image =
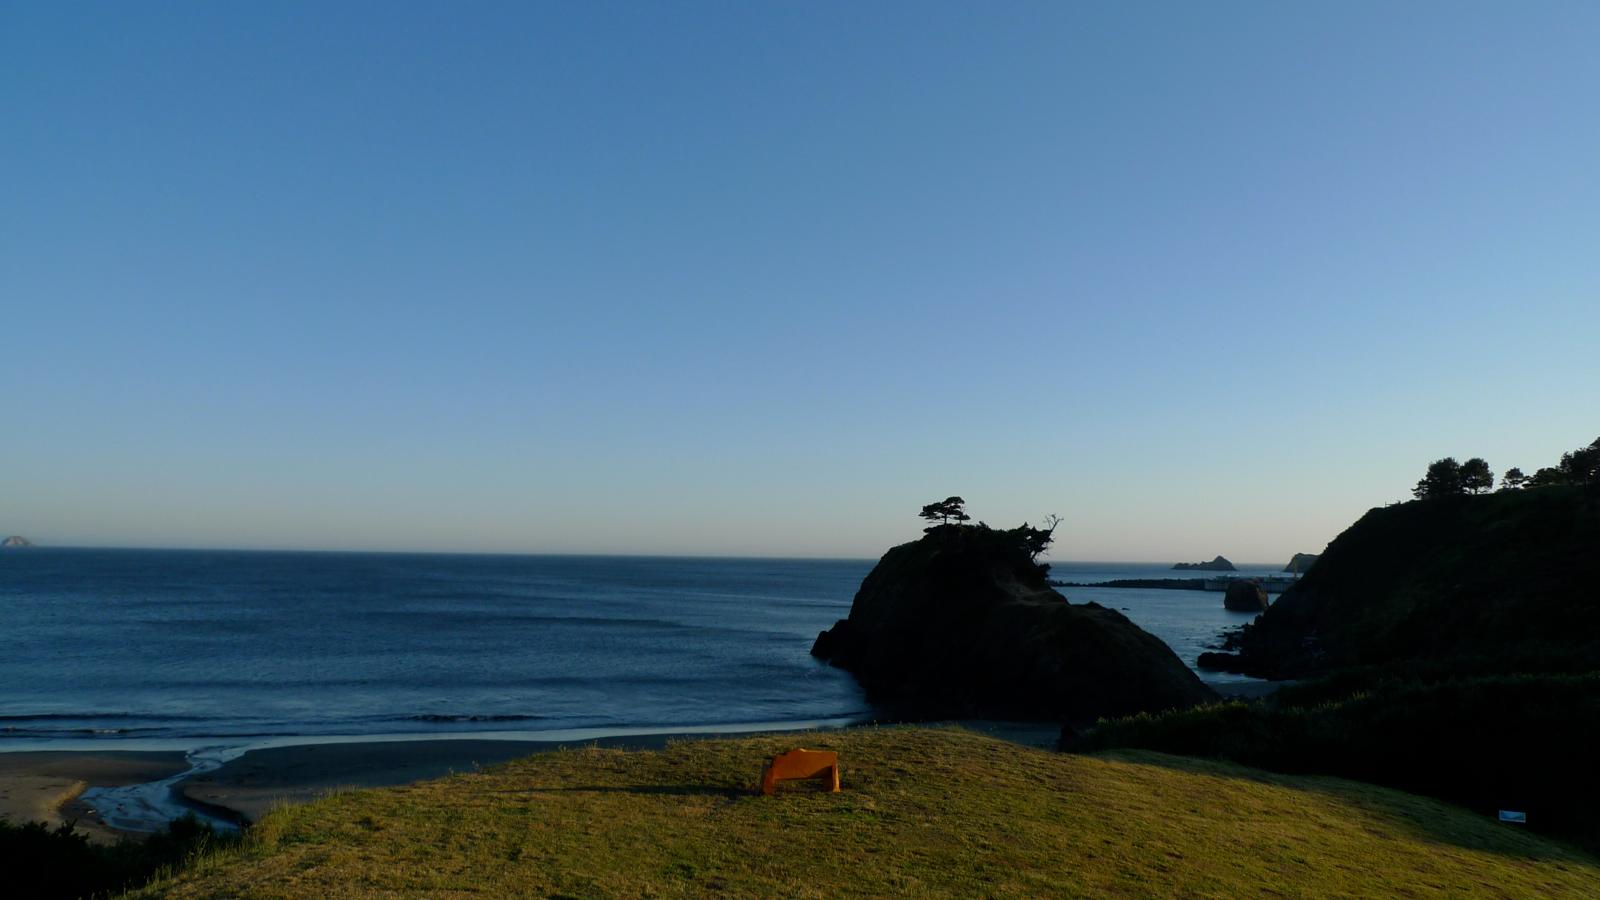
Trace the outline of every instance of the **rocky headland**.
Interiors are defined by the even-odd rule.
[[[1335,539],[1299,579],[1249,625],[1227,636],[1223,652],[1201,654],[1199,666],[1293,682],[1260,701],[1110,721],[1068,742],[1076,752],[1134,749],[1219,758],[1281,772],[1316,772],[1401,788],[1493,816],[1497,808],[1524,812],[1526,827],[1600,849],[1594,798],[1600,795],[1600,776],[1593,749],[1600,741],[1600,457],[1571,453],[1532,487],[1517,479],[1495,494],[1421,490],[1419,500],[1370,510]]]
[[[873,701],[908,717],[935,718],[971,716],[1089,723],[1100,717],[1188,707],[1217,698],[1167,646],[1117,612],[1094,603],[1070,604],[1046,582],[1047,567],[1036,563],[1016,533],[980,526],[944,525],[929,529],[923,539],[891,548],[863,581],[848,616],[818,636],[811,653],[855,674]]]
[[[1287,573],[1304,573],[1316,562],[1321,554],[1301,553],[1296,553],[1281,571]]]
[[[1184,563],[1173,564],[1172,569],[1177,570],[1220,571],[1236,571],[1236,567],[1223,556],[1219,555],[1208,562]]]
[[[31,540],[19,535],[12,535],[0,540],[0,547],[5,547],[9,548],[18,547],[29,547],[34,546]]]
[[[1600,493],[1576,486],[1553,486],[1483,495],[1442,497],[1373,509],[1336,538],[1307,573],[1234,640],[1238,654],[1205,654],[1199,665],[1271,678],[1299,678],[1351,667],[1392,668],[1399,665],[1465,672],[1591,671],[1600,668],[1600,592]]]

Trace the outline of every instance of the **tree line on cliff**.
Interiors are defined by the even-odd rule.
[[[1459,463],[1453,456],[1433,461],[1411,492],[1416,499],[1429,499],[1446,496],[1487,493],[1494,489],[1495,475],[1486,460],[1478,456]],[[1500,491],[1560,485],[1600,485],[1600,437],[1591,443],[1564,454],[1557,465],[1540,468],[1530,477],[1517,467],[1508,468],[1500,480]]]

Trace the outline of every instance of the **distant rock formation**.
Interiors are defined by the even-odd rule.
[[[1319,558],[1319,554],[1303,553],[1296,553],[1281,571],[1286,572],[1304,573]]]
[[[1119,579],[1101,582],[1085,583],[1076,583],[1052,580],[1048,583],[1053,587],[1120,588],[1181,590],[1199,591],[1204,590],[1205,578],[1172,579]]]
[[[1241,580],[1232,582],[1228,585],[1224,598],[1223,605],[1227,610],[1241,612],[1262,612],[1268,608],[1268,595],[1265,589],[1255,582]]]
[[[848,616],[818,636],[811,653],[855,674],[872,700],[898,714],[924,718],[980,716],[1090,723],[1100,717],[1193,706],[1216,698],[1166,645],[1117,612],[1094,603],[1070,604],[1046,583],[1045,572],[1009,534],[983,526],[938,525],[920,540],[890,549],[862,583]]]
[[[32,542],[23,536],[17,535],[7,536],[3,541],[0,541],[0,547],[29,547],[34,546]]]
[[[1171,568],[1178,570],[1223,571],[1236,571],[1236,567],[1228,560],[1219,554],[1212,560],[1208,562],[1190,563],[1177,563]]]

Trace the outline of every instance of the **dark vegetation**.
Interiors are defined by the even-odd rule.
[[[3,895],[14,898],[73,898],[115,895],[134,888],[215,849],[236,843],[238,838],[219,834],[191,816],[171,822],[167,830],[142,840],[127,839],[110,846],[93,844],[69,822],[54,828],[38,822],[16,825],[0,819],[0,863],[7,871]]]
[[[965,501],[960,496],[951,496],[945,500],[932,503],[923,506],[919,514],[921,518],[930,521],[930,527],[924,530],[930,531],[935,527],[952,523],[958,524],[970,521],[971,517],[964,511]]]
[[[922,516],[935,521],[921,539],[889,549],[861,585],[848,616],[818,636],[811,653],[853,673],[876,703],[902,718],[983,716],[1090,723],[1101,716],[1188,706],[1215,698],[1166,645],[1116,612],[1093,603],[1071,605],[1047,583],[1048,565],[1040,562],[1059,520],[1051,515],[1039,528],[1026,523],[1012,530],[962,524],[959,498],[925,507]]]
[[[1594,748],[1600,745],[1600,672],[1578,675],[1512,675],[1460,678],[1439,681],[1382,678],[1357,691],[1338,679],[1283,689],[1266,701],[1225,703],[1156,715],[1141,715],[1105,723],[1063,749],[1084,752],[1116,748],[1134,748],[1229,760],[1282,773],[1336,775],[1452,801],[1491,818],[1500,808],[1527,812],[1529,828],[1600,849],[1600,827],[1594,806],[1600,795],[1600,769],[1594,765]]]
[[[1487,462],[1438,460],[1418,485],[1416,501],[1370,511],[1336,539],[1303,578],[1254,622],[1228,639],[1233,653],[1203,654],[1200,665],[1272,678],[1305,678],[1260,701],[1228,703],[1102,723],[1082,738],[1064,729],[1064,745],[1077,751],[1134,748],[1225,759],[1285,773],[1340,775],[1441,798],[1490,816],[1502,808],[1527,812],[1529,827],[1600,849],[1600,771],[1593,754],[1600,741],[1600,446],[1600,439],[1529,479],[1513,468],[1495,494]]]

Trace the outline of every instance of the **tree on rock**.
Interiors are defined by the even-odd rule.
[[[1459,474],[1462,489],[1470,493],[1476,494],[1485,493],[1493,489],[1494,481],[1494,474],[1489,465],[1484,459],[1474,457],[1461,464]]]
[[[952,522],[959,523],[969,521],[971,517],[964,512],[964,500],[958,496],[951,496],[942,501],[928,504],[921,508],[919,515],[930,522],[928,530]]]
[[[1030,561],[1036,562],[1038,557],[1046,551],[1053,541],[1053,533],[1062,521],[1060,516],[1052,514],[1044,518],[1043,527],[1033,527],[1027,522],[1015,529],[1011,529],[1009,533],[1027,554]]]
[[[1516,466],[1507,470],[1501,478],[1501,491],[1520,490],[1527,485],[1529,477],[1523,473],[1521,469]]]
[[[1451,456],[1431,463],[1424,478],[1419,481],[1412,492],[1417,499],[1426,499],[1461,494],[1464,490],[1461,464]]]

